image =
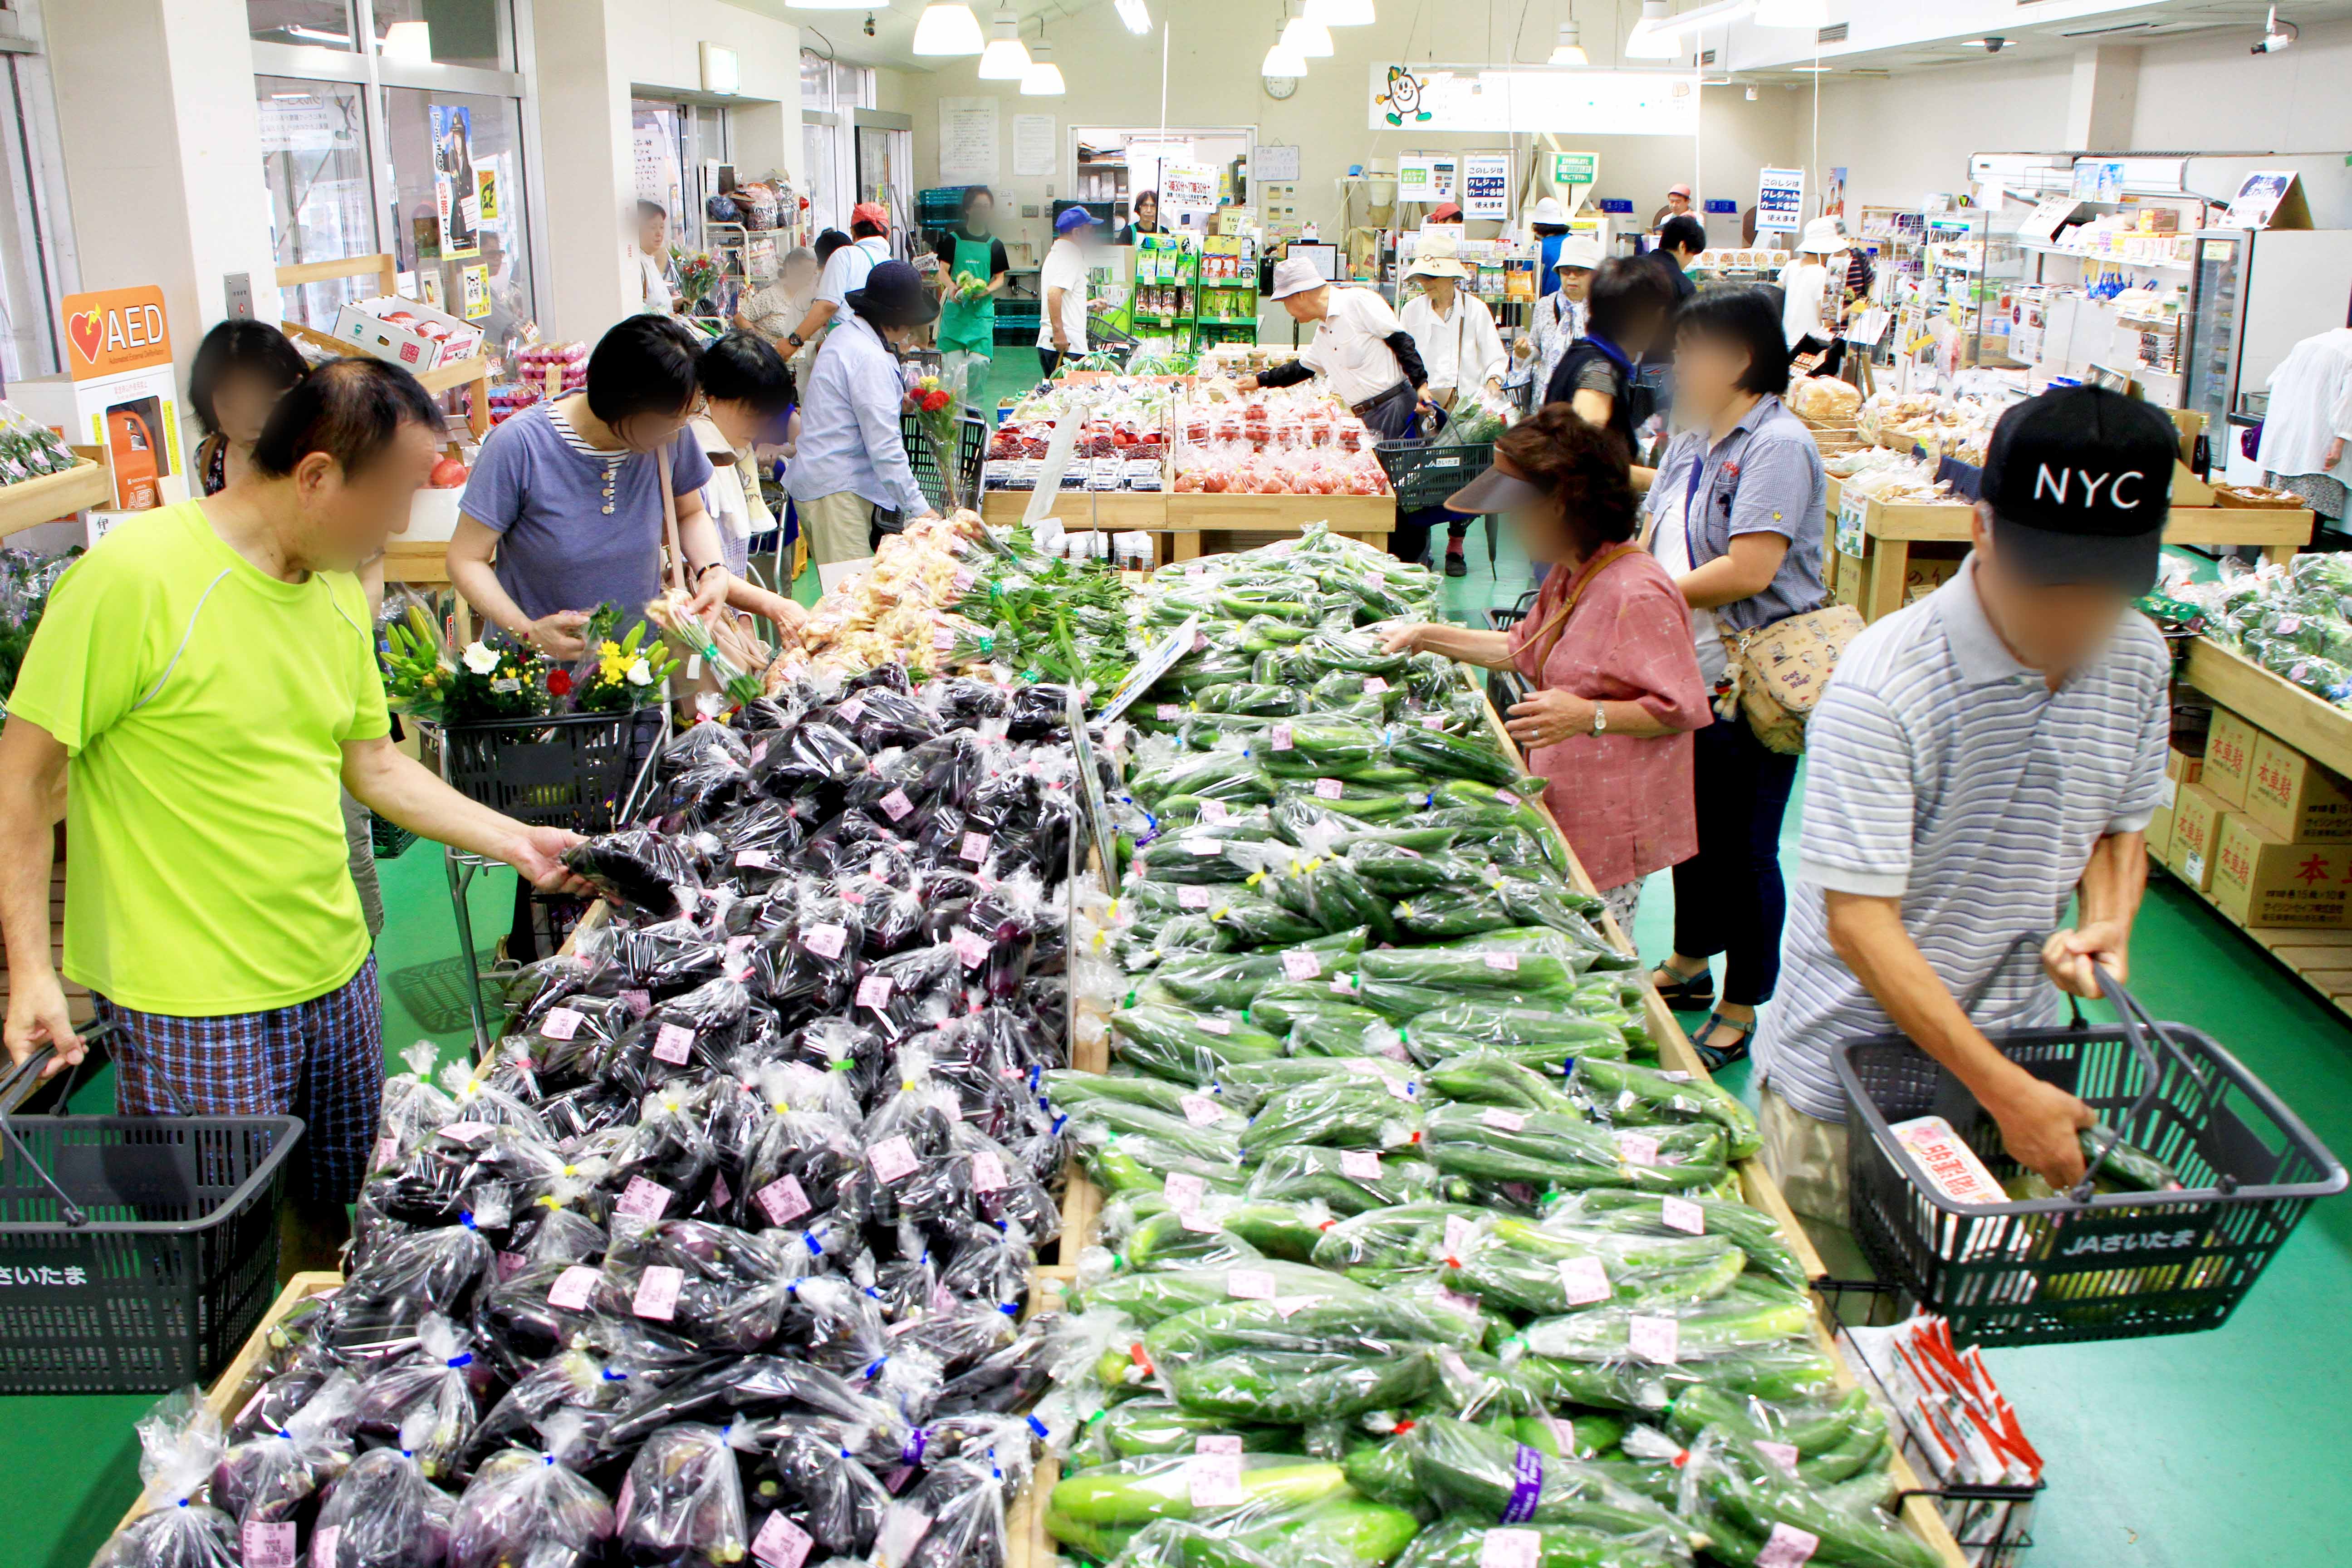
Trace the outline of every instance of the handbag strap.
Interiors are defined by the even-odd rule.
[[[1622,559],[1638,552],[1637,547],[1630,542],[1620,542],[1601,553],[1566,597],[1562,605],[1543,622],[1529,641],[1540,645],[1534,666],[1538,679],[1559,636],[1563,635],[1566,622],[1585,592],[1607,568]]]
[[[665,521],[666,543],[669,563],[668,574],[671,585],[682,593],[687,589],[685,571],[686,566],[673,489],[670,447],[666,444],[656,450],[658,478]]]

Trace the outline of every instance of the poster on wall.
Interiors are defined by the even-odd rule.
[[[1822,194],[1822,216],[1843,217],[1845,209],[1845,191],[1849,169],[1845,166],[1832,166],[1829,170]]]
[[[470,108],[434,103],[429,111],[434,147],[436,201],[439,228],[439,253],[445,258],[467,258],[479,254],[479,203],[470,137]]]
[[[476,174],[477,212],[480,222],[486,226],[498,224],[500,217],[498,175],[494,168],[478,167]]]
[[[940,179],[946,184],[990,184],[999,176],[999,100],[990,96],[941,98],[938,100]]]
[[[488,315],[491,308],[488,265],[476,265],[460,268],[461,299],[459,314],[467,321],[482,320]]]
[[[1050,114],[1022,113],[1013,116],[1013,173],[1016,178],[1051,178],[1055,170],[1055,117]]]
[[[61,306],[61,324],[74,399],[77,438],[102,447],[113,483],[116,510],[147,510],[187,498],[187,484],[182,470],[172,351],[162,289],[149,285],[67,296]]]
[[[1802,169],[1767,168],[1760,171],[1756,225],[1759,234],[1768,231],[1793,231],[1802,227],[1805,174]]]
[[[1505,221],[1509,215],[1510,154],[1502,153],[1467,154],[1463,162],[1461,203],[1465,219],[1475,221]]]
[[[1377,131],[1397,129],[1503,134],[1649,134],[1695,136],[1697,132],[1699,95],[1696,74],[1686,70],[1522,70],[1375,62],[1369,67],[1368,128]]]
[[[1207,216],[1216,209],[1220,171],[1208,165],[1170,159],[1158,165],[1160,220],[1165,227],[1204,230]]]

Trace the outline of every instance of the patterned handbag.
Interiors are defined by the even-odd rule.
[[[1861,616],[1853,606],[1832,604],[1744,633],[1721,633],[1728,655],[1738,707],[1757,737],[1768,749],[1788,755],[1803,752],[1806,723],[1824,691],[1846,647],[1864,627]]]

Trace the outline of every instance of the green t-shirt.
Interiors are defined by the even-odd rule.
[[[211,1017],[293,1005],[340,988],[363,963],[370,943],[349,866],[340,809],[341,742],[384,736],[390,727],[363,591],[354,576],[320,574],[299,584],[269,577],[230,549],[193,500],[125,521],[59,579],[24,662],[11,712],[49,731],[69,752],[65,974],[132,1010]]]

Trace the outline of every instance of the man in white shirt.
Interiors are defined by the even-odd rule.
[[[824,564],[871,555],[881,533],[898,531],[908,521],[937,515],[912,472],[902,438],[899,416],[905,392],[898,357],[918,329],[937,319],[940,304],[910,264],[892,259],[873,268],[863,287],[851,293],[837,324],[820,347],[803,399],[802,434],[785,480],[809,539],[813,561]]]
[[[677,297],[666,274],[667,212],[661,205],[641,199],[637,205],[638,226],[632,254],[638,271],[642,312],[665,315],[673,313]]]
[[[826,260],[819,279],[816,294],[800,325],[786,336],[779,350],[789,359],[815,339],[843,308],[850,292],[864,288],[874,267],[891,258],[888,212],[880,204],[860,203],[853,209],[851,229],[853,243],[838,249]]]
[[[1086,207],[1073,205],[1055,219],[1057,237],[1043,262],[1039,285],[1043,300],[1038,349],[1044,374],[1050,378],[1064,357],[1082,356],[1087,353],[1087,249],[1098,221]]]
[[[1297,384],[1323,374],[1333,390],[1381,439],[1408,439],[1419,434],[1415,418],[1427,376],[1417,344],[1383,298],[1370,289],[1331,285],[1305,258],[1286,258],[1276,265],[1272,295],[1299,324],[1315,323],[1314,336],[1297,360],[1241,381],[1243,390]]]

